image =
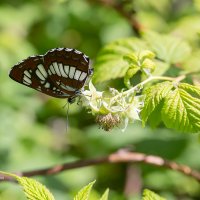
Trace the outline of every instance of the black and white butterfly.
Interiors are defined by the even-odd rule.
[[[65,48],[57,48],[50,50],[44,55],[31,56],[17,64],[11,69],[9,76],[14,80],[22,84],[46,94],[58,98],[68,98],[68,102],[72,102],[72,101],[81,91],[88,77],[92,74],[93,70],[89,65],[89,57],[83,53],[75,49]]]

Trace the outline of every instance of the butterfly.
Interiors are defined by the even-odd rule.
[[[93,74],[93,70],[89,64],[89,57],[83,53],[75,49],[65,48],[56,48],[49,50],[46,54],[42,55],[31,56],[15,65],[14,65],[9,74],[10,78],[20,83],[43,93],[53,97],[60,98],[67,98],[69,103],[72,103],[76,97],[80,94],[83,88],[88,77]]]

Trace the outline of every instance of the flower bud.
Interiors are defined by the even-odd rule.
[[[97,123],[99,124],[100,128],[104,129],[105,131],[109,131],[115,127],[118,127],[116,126],[120,125],[121,121],[119,115],[117,114],[113,114],[109,113],[105,115],[97,115],[96,120]]]

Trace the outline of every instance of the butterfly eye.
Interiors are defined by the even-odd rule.
[[[61,98],[68,98],[68,102],[73,102],[74,98],[79,94],[85,83],[89,75],[91,75],[92,70],[89,66],[89,59],[86,55],[79,51],[74,49],[64,48],[57,48],[49,50],[46,54],[42,55],[32,56],[22,61],[13,67],[10,72],[9,76],[14,80],[20,83],[29,87],[37,90],[50,96]]]

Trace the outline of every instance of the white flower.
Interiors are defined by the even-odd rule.
[[[89,90],[86,90],[82,92],[82,97],[81,99],[83,106],[90,106],[92,109],[92,113],[98,112],[100,107],[101,107],[102,103],[102,100],[103,92],[101,92],[97,91],[95,87],[94,86],[90,80],[89,85]]]
[[[143,105],[143,96],[135,96],[135,93],[127,93],[120,92],[113,88],[110,88],[110,92],[112,93],[106,96],[103,92],[98,92],[90,80],[89,86],[89,90],[86,90],[82,92],[81,101],[83,106],[84,106],[91,110],[91,113],[97,116],[96,119],[97,123],[105,130],[111,130],[112,128],[123,124],[123,131],[125,130],[129,122],[133,122],[136,120],[140,120],[139,114],[141,109]]]

